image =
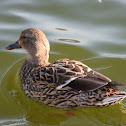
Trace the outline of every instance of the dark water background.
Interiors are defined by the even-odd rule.
[[[18,50],[8,51],[4,49],[6,46],[16,41],[18,38],[22,30],[32,27],[41,29],[46,35],[50,42],[51,46],[50,58],[50,62],[62,58],[68,58],[77,60],[81,61],[86,64],[92,68],[109,77],[113,80],[126,82],[126,0],[103,0],[103,3],[100,3],[96,0],[20,0],[22,1],[14,0],[1,0],[0,3],[0,126],[47,126],[51,125],[60,126],[106,126],[126,126],[126,100],[125,98],[121,104],[114,105],[106,108],[84,108],[70,109],[69,111],[63,110],[58,109],[46,106],[26,97],[21,89],[21,84],[20,79],[18,74],[20,67],[27,55],[25,51],[21,49]],[[126,91],[126,87],[120,87],[121,90]]]

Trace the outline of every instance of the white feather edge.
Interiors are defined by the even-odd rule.
[[[121,98],[123,100],[126,96],[126,95],[122,96],[123,95],[114,95],[114,96],[106,98],[102,101],[96,104],[99,105],[103,105],[115,102],[115,101],[119,101]]]
[[[80,77],[81,76],[77,76],[77,77],[70,78],[69,80],[65,81],[65,83],[57,87],[56,88],[56,89],[60,89],[67,85],[68,84],[72,81]]]

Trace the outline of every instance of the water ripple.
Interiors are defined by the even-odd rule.
[[[80,41],[79,40],[69,39],[55,39],[58,41],[66,42],[70,43],[68,42],[73,43],[80,43]]]

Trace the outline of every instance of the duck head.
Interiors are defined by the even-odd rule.
[[[32,64],[39,65],[44,65],[48,64],[49,53],[50,47],[49,43],[45,35],[41,30],[33,28],[28,28],[30,29],[27,29],[21,32],[21,34],[19,40],[17,42],[6,47],[7,50],[18,49],[16,48],[21,48],[25,49],[28,53],[29,55],[27,59],[29,63],[30,61]]]

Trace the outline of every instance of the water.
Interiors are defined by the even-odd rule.
[[[81,61],[86,64],[92,68],[109,77],[113,80],[125,82],[126,68],[125,66],[126,62],[126,18],[125,14],[126,8],[126,0],[103,0],[102,4],[95,0],[36,0],[37,1],[29,0],[24,0],[20,1],[12,0],[1,0],[0,9],[0,79],[0,125],[3,126],[7,125],[10,126],[23,126],[33,126],[47,126],[51,125],[60,126],[81,126],[85,125],[90,126],[107,126],[112,125],[116,126],[120,125],[122,126],[126,125],[126,100],[125,98],[121,104],[114,105],[106,108],[79,108],[67,110],[62,110],[50,107],[39,103],[33,100],[26,97],[21,89],[21,84],[20,79],[18,74],[21,65],[25,59],[27,55],[25,51],[21,49],[18,50],[8,51],[4,49],[6,46],[16,41],[18,38],[22,30],[32,27],[41,29],[46,35],[49,40],[51,45],[50,58],[50,63],[58,59],[65,58],[73,59]],[[121,90],[126,91],[126,87],[120,87]]]

